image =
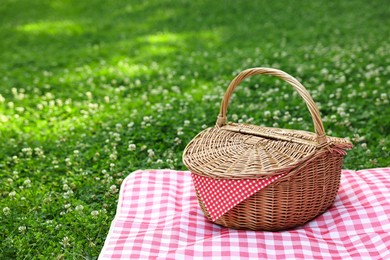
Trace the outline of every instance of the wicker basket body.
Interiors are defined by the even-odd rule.
[[[326,136],[318,109],[308,92],[297,80],[286,73],[275,69],[263,68],[253,68],[242,72],[233,80],[223,98],[220,113],[215,127],[209,128],[198,134],[187,146],[183,155],[183,163],[194,173],[208,178],[219,179],[260,179],[281,174],[285,174],[281,178],[242,201],[216,220],[215,224],[237,229],[265,230],[274,231],[288,229],[304,224],[322,213],[331,206],[336,196],[339,186],[342,163],[345,150],[353,147],[346,139]],[[240,82],[244,79],[255,74],[267,74],[279,77],[288,82],[300,95],[306,103],[313,120],[315,133],[303,131],[272,128],[243,124],[226,123],[226,112],[231,95]],[[207,218],[212,221],[209,213],[197,190],[197,196],[202,210]]]
[[[288,176],[282,178],[238,204],[214,223],[231,228],[241,229],[276,231],[288,229],[305,224],[328,209],[332,204],[338,191],[340,179],[340,173],[342,162],[342,156],[334,157],[325,154],[323,157],[309,163],[302,168],[295,170]],[[198,195],[198,200],[202,210],[207,218],[212,221],[202,201]],[[315,168],[319,166],[323,168],[319,170],[328,174],[315,174],[308,172],[311,168]],[[328,163],[330,159],[332,164]]]

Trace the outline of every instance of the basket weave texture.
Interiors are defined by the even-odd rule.
[[[214,222],[220,225],[237,229],[266,230],[272,231],[283,230],[299,226],[307,222],[326,211],[332,204],[338,191],[343,158],[346,154],[345,149],[352,149],[352,144],[346,139],[326,136],[318,108],[305,88],[300,82],[285,72],[276,69],[266,68],[254,68],[243,71],[234,78],[223,97],[216,125],[201,132],[188,144],[183,153],[183,162],[194,174],[218,180],[227,179],[254,179],[265,178],[281,174],[285,175],[266,187],[260,190],[235,206]],[[304,100],[311,115],[314,126],[314,133],[305,131],[264,127],[247,124],[227,123],[226,113],[229,101],[235,89],[241,81],[254,74],[264,74],[279,77],[291,85]],[[197,190],[197,196],[202,210],[207,218],[212,221],[211,217]]]

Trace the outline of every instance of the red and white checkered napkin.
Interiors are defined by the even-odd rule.
[[[271,232],[236,230],[225,228],[214,224],[207,220],[200,208],[195,193],[190,172],[180,172],[168,170],[148,171],[138,171],[131,174],[123,181],[120,192],[117,212],[102,250],[98,259],[249,259],[390,259],[390,168],[342,172],[340,189],[334,205],[322,215],[302,227],[282,232]]]
[[[233,180],[221,179],[216,179],[200,176],[193,173],[192,178],[196,189],[213,221],[216,220],[235,206],[246,199],[275,181],[286,174],[281,174],[276,176],[272,176],[264,179],[237,179]]]

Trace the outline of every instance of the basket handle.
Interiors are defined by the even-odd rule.
[[[277,69],[269,68],[259,67],[245,70],[240,73],[233,79],[225,93],[220,107],[220,112],[216,122],[216,126],[221,127],[226,125],[226,114],[229,102],[232,95],[234,91],[241,81],[250,76],[258,74],[262,74],[275,76],[285,81],[291,85],[299,94],[304,100],[307,106],[312,118],[314,125],[315,132],[317,136],[317,142],[321,145],[327,143],[325,132],[318,108],[314,102],[312,98],[304,86],[296,79],[287,73]]]

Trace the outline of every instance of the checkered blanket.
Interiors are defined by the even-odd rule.
[[[137,171],[129,175],[124,181],[121,187],[117,211],[99,259],[294,259],[390,259],[390,168],[383,168],[357,171],[343,170],[340,190],[333,206],[321,216],[303,226],[288,231],[278,232],[246,231],[229,229],[211,223],[204,216],[198,204],[191,178],[190,172],[167,170],[153,170]]]

